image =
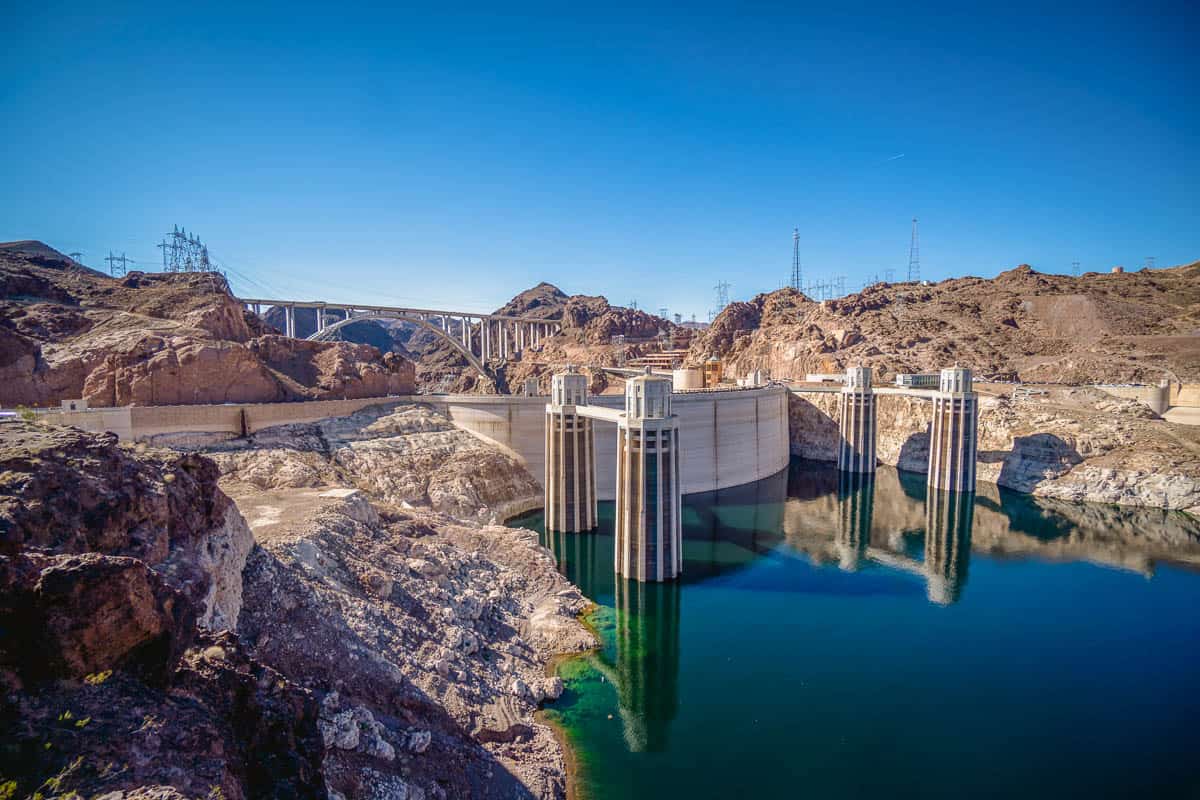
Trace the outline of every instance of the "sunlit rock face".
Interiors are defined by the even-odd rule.
[[[402,355],[347,341],[322,343],[287,339],[243,309],[220,274],[210,273],[131,274],[119,280],[82,267],[40,243],[26,243],[0,249],[0,404],[55,405],[62,399],[85,398],[93,406],[184,404],[354,398],[412,393],[415,385],[415,366]]]

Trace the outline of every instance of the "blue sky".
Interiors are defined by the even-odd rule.
[[[1151,255],[1160,267],[1200,259],[1200,12],[1184,3],[1066,8],[818,4],[571,7],[288,5],[191,9],[160,5],[47,3],[5,6],[6,50],[0,50],[0,239],[39,238],[98,267],[110,248],[152,263],[161,234],[180,223],[203,237],[242,293],[491,309],[536,281],[705,319],[718,279],[740,300],[778,287],[790,274],[792,228],[799,226],[806,277],[846,276],[848,286],[907,265],[910,219],[920,217],[923,276],[990,275],[1024,261],[1045,272],[1141,265]]]

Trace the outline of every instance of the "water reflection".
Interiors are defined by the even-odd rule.
[[[615,593],[616,631],[616,673],[614,681],[627,747],[634,752],[660,752],[666,749],[668,729],[676,714],[678,702],[678,678],[680,663],[680,600],[681,586],[678,582],[652,583],[618,580]]]
[[[1065,503],[1016,494],[983,483],[975,494],[948,493],[925,487],[924,477],[883,467],[874,475],[840,474],[828,465],[796,462],[786,471],[759,483],[684,498],[684,571],[681,581],[659,584],[614,579],[612,503],[600,504],[598,530],[584,534],[542,534],[564,574],[603,609],[595,620],[604,645],[588,661],[615,691],[624,747],[631,752],[671,751],[671,727],[679,715],[682,597],[692,586],[737,587],[736,591],[846,592],[848,584],[895,598],[912,597],[914,587],[900,575],[918,577],[928,603],[950,607],[971,596],[967,589],[971,553],[1065,561],[1088,561],[1152,576],[1157,562],[1166,561],[1194,568],[1200,565],[1200,523],[1188,515],[1157,510]],[[801,553],[815,563],[836,566],[833,579],[795,581],[787,570],[747,570],[779,552]],[[513,524],[542,529],[539,514],[516,519]]]
[[[942,491],[930,486],[927,494],[924,557],[924,570],[928,600],[939,605],[949,605],[958,601],[966,584],[971,548],[971,533],[974,514],[974,493]]]
[[[981,483],[975,494],[956,495],[928,490],[922,475],[881,467],[873,479],[855,481],[824,464],[795,461],[791,467],[783,527],[788,544],[818,563],[833,563],[850,572],[881,565],[925,577],[928,599],[939,604],[951,604],[962,598],[971,552],[1059,561],[1087,561],[1152,577],[1156,563],[1165,562],[1192,568],[1200,567],[1200,521],[1185,513],[1155,509],[1065,502],[1024,495]]]
[[[837,495],[838,512],[835,538],[839,566],[845,571],[857,571],[862,561],[866,558],[872,524],[874,501],[874,475],[870,473],[841,472],[839,476]]]

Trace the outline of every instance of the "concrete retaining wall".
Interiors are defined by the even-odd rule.
[[[1161,415],[1169,409],[1169,389],[1165,386],[1116,386],[1098,385],[1097,388],[1112,396],[1135,400],[1148,406],[1157,414]]]
[[[1200,384],[1192,383],[1173,383],[1170,385],[1169,404],[1172,407],[1177,407],[1200,408]]]
[[[70,425],[92,431],[110,431],[129,441],[167,442],[183,446],[250,433],[275,425],[308,422],[349,414],[366,407],[387,403],[425,403],[446,414],[457,426],[501,446],[517,457],[540,483],[544,470],[544,445],[545,397],[462,395],[418,396],[286,403],[131,407],[45,414],[41,417],[52,424]],[[748,390],[685,393],[673,395],[673,408],[681,421],[681,489],[688,494],[735,486],[768,477],[786,467],[789,459],[787,392],[782,386]],[[597,490],[599,499],[610,500],[615,496],[616,425],[596,421]],[[623,408],[623,396],[603,396],[592,399],[598,406]]]

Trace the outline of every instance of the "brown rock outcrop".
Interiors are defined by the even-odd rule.
[[[235,636],[197,627],[197,619],[215,625],[234,625],[241,605],[241,574],[250,542],[248,528],[228,498],[216,488],[216,466],[200,456],[122,448],[113,437],[11,422],[0,426],[0,708],[0,770],[8,796],[104,796],[257,798],[264,797],[325,798],[321,769],[322,746],[313,697],[276,672],[249,658]]]
[[[241,607],[241,571],[252,543],[251,534],[235,505],[217,486],[218,472],[214,462],[199,455],[144,449],[138,452],[119,445],[113,434],[90,434],[71,428],[48,428],[21,422],[5,423],[0,440],[0,553],[81,554],[95,552],[137,559],[153,568],[196,605],[201,624],[212,627],[234,627]]]

